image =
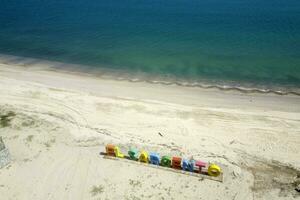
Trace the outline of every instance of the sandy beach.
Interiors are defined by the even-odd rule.
[[[213,89],[190,88],[173,85],[164,85],[103,79],[83,74],[75,74],[50,70],[44,65],[24,66],[0,63],[0,116],[8,115],[7,121],[0,126],[0,134],[12,157],[12,162],[0,170],[0,189],[1,199],[147,199],[210,199],[214,200],[281,199],[296,199],[300,196],[294,189],[300,182],[300,97],[295,95],[257,94],[253,93],[245,94],[238,92]],[[109,142],[117,145],[125,152],[132,146],[140,150],[155,151],[162,154],[189,157],[219,164],[224,172],[224,181],[220,182],[183,175],[166,171],[123,162],[103,159],[99,154]]]

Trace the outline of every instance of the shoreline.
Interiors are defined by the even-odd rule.
[[[215,109],[224,108],[232,109],[233,108],[243,109],[247,110],[249,108],[262,110],[266,108],[278,111],[300,112],[300,107],[298,108],[300,97],[297,95],[279,95],[271,93],[242,93],[238,91],[226,90],[221,90],[213,88],[205,89],[198,87],[185,87],[176,85],[160,84],[153,84],[146,82],[132,82],[127,80],[119,79],[102,78],[91,74],[79,72],[70,72],[62,70],[52,70],[52,68],[46,68],[50,65],[43,65],[40,67],[35,67],[33,66],[25,68],[22,66],[17,66],[4,64],[0,64],[0,68],[7,78],[14,78],[39,84],[47,85],[54,88],[61,88],[61,83],[63,83],[63,88],[67,90],[72,90],[90,93],[96,96],[100,96],[132,100],[137,100],[153,102],[165,102],[173,104],[178,104],[190,106],[208,106]],[[167,93],[164,96],[161,92],[161,90]],[[116,87],[109,88],[112,84]],[[290,106],[286,106],[287,102]]]
[[[0,117],[12,113],[5,126],[0,128],[0,133],[12,157],[12,164],[0,170],[0,193],[7,198],[26,199],[69,199],[92,199],[96,197],[106,199],[133,199],[137,197],[144,199],[157,198],[156,193],[160,199],[196,199],[200,196],[206,199],[234,199],[238,200],[269,199],[295,199],[300,196],[294,189],[300,169],[299,153],[300,149],[300,97],[296,95],[284,95],[253,93],[243,93],[236,91],[221,91],[217,89],[204,89],[197,87],[183,87],[175,85],[154,84],[107,79],[82,73],[68,73],[49,69],[45,63],[32,63],[26,67],[9,64],[0,64]],[[198,179],[154,169],[144,168],[140,166],[104,160],[99,155],[107,143],[117,144],[123,152],[131,146],[148,151],[155,151],[165,155],[176,155],[220,164],[224,172],[224,183]],[[99,187],[100,192],[95,194],[90,192]]]
[[[300,96],[300,88],[296,87],[276,86],[272,88],[268,86],[259,85],[255,85],[248,83],[243,83],[241,84],[225,82],[222,84],[214,82],[214,84],[211,80],[193,81],[179,79],[175,77],[155,76],[145,73],[137,73],[133,72],[133,75],[128,72],[124,70],[113,70],[105,68],[97,69],[92,66],[85,66],[77,64],[65,63],[56,61],[52,61],[35,58],[22,57],[10,55],[0,54],[0,63],[5,64],[18,66],[23,67],[33,67],[37,65],[43,66],[44,70],[61,72],[65,73],[69,73],[86,76],[93,76],[102,79],[133,82],[134,83],[138,82],[142,82],[152,84],[169,85],[173,85],[191,88],[212,89],[223,91],[228,91],[239,92],[247,94],[253,94],[257,93],[266,94],[272,94],[285,96],[286,95],[293,95]],[[64,69],[59,67],[64,66]]]

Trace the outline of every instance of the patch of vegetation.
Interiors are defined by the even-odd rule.
[[[281,163],[277,161],[267,162],[257,161],[254,166],[246,168],[251,171],[254,177],[254,183],[251,189],[255,192],[260,196],[265,192],[270,190],[279,189],[279,197],[285,197],[291,194],[295,198],[300,196],[300,194],[296,192],[295,188],[300,184],[300,171],[292,166]]]
[[[50,143],[54,144],[56,140],[55,138],[54,138],[50,140]]]
[[[44,143],[44,145],[48,148],[49,148],[53,145],[51,144],[54,144],[56,140],[55,139],[55,138],[52,139]]]
[[[34,120],[30,119],[32,120],[27,120],[23,122],[22,121],[22,126],[25,127],[30,127],[34,125],[35,124]]]
[[[33,161],[27,158],[26,158],[22,160],[24,161],[22,162],[28,162]]]
[[[51,147],[51,143],[49,142],[45,142],[44,144],[47,148]]]
[[[142,199],[138,197],[133,195],[129,195],[131,196],[126,196],[125,199],[128,200],[140,200]]]
[[[34,135],[29,135],[28,137],[27,135],[26,142],[29,142],[27,143],[31,142],[34,137]]]
[[[14,116],[15,118],[16,114],[17,113],[10,111],[6,114],[0,114],[0,127],[7,127],[11,125],[10,123]]]
[[[95,196],[104,192],[104,187],[101,185],[97,186],[93,186],[90,193],[93,195],[91,196]]]
[[[129,180],[129,184],[134,187],[139,186],[143,185],[142,184],[140,181],[136,180],[137,181],[130,179]]]

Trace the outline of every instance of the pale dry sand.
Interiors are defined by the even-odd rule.
[[[300,155],[300,97],[256,94],[248,94],[172,86],[101,79],[89,76],[44,70],[46,66],[25,67],[6,64],[0,64],[0,116],[10,116],[1,121],[0,134],[9,150],[13,160],[10,165],[0,170],[0,199],[174,199],[231,199],[235,200],[258,199],[298,199],[299,195],[294,188],[299,183]],[[223,168],[225,182],[221,183],[127,163],[103,159],[99,154],[107,143],[117,144],[124,150],[131,146],[164,154],[177,155],[219,163]]]

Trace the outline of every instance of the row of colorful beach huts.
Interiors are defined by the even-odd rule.
[[[138,150],[134,148],[130,148],[127,156],[122,153],[121,152],[119,147],[115,145],[111,144],[107,144],[105,150],[106,148],[106,155],[115,157],[127,159],[160,166],[172,168],[180,170],[191,171],[189,172],[205,174],[211,176],[217,177],[218,176],[222,173],[220,166],[210,163],[210,164],[206,162],[198,160],[190,159],[184,159],[178,156],[174,156],[172,157],[168,156],[164,156],[160,157],[161,156],[157,153],[153,152],[149,154],[148,152],[144,151],[139,152]]]

